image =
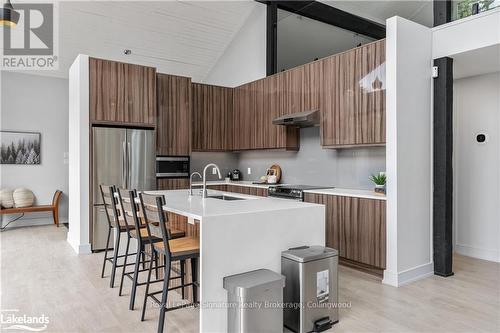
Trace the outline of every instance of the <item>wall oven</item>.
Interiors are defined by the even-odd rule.
[[[190,172],[190,156],[169,156],[161,155],[156,157],[156,178],[189,178]]]

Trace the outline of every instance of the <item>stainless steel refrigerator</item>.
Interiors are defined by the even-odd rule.
[[[155,143],[153,130],[103,127],[92,127],[93,160],[92,181],[93,191],[93,227],[92,250],[100,250],[105,248],[108,228],[103,202],[99,188],[99,184],[112,185],[124,188],[142,190],[152,190],[156,188],[155,160]]]

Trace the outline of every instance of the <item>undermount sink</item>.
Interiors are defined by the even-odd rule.
[[[216,199],[228,201],[241,200],[245,200],[245,198],[231,196],[225,195],[212,195],[207,197],[207,198],[211,198]]]

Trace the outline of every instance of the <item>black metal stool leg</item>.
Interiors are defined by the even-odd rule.
[[[142,269],[143,269],[147,268],[145,267],[146,263],[145,250],[145,246],[143,245],[141,250],[142,262]]]
[[[182,299],[185,299],[185,286],[184,288],[185,282],[185,260],[180,260],[180,265],[181,283],[182,286],[181,291]]]
[[[197,303],[197,287],[195,283],[196,281],[197,283],[197,264],[198,258],[191,258],[191,278],[193,283],[192,288],[193,286],[193,303]]]
[[[107,260],[107,256],[109,245],[110,236],[111,232],[111,227],[109,227],[108,230],[106,245],[104,256],[103,265],[102,269],[101,278],[105,278],[104,277],[105,268]]]
[[[160,313],[157,332],[159,333],[163,333],[164,324],[165,318],[165,314],[167,305],[167,301],[169,284],[171,267],[171,263],[170,258],[165,257],[164,278],[162,296],[160,307]],[[168,263],[166,262],[168,259]]]
[[[134,310],[135,298],[137,286],[139,272],[141,260],[144,248],[142,244],[141,243],[139,247],[138,245],[138,250],[134,267],[134,271],[132,285],[131,294],[130,299],[129,310]]]
[[[119,291],[119,296],[123,295],[122,294],[123,286],[123,282],[127,265],[127,261],[129,253],[130,237],[131,236],[127,235],[127,241],[124,259],[122,272]]]
[[[155,256],[155,278],[158,279],[159,275],[159,257],[157,253],[153,249],[153,252]]]
[[[121,234],[118,230],[118,235],[116,240],[115,241],[113,257],[113,261],[111,273],[111,280],[110,284],[111,288],[114,288],[114,284],[118,262],[119,251],[120,239]]]
[[[146,284],[145,294],[143,304],[141,316],[141,321],[144,321],[148,295],[151,277],[153,264],[154,264],[154,258],[156,258],[156,253],[153,248],[152,250],[153,250],[149,264],[147,281]],[[156,270],[158,269],[156,264]]]

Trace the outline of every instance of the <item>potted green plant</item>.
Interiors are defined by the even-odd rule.
[[[375,185],[374,191],[377,193],[386,193],[386,176],[384,172],[381,172],[377,175],[371,175],[370,179]]]

